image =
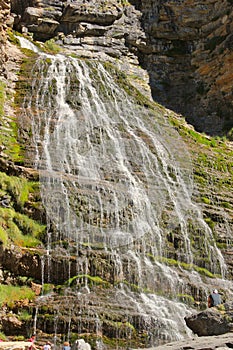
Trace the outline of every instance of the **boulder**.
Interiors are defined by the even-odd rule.
[[[203,311],[202,312],[185,317],[185,321],[187,325],[193,332],[199,336],[208,336],[219,335],[224,334],[228,332],[232,329],[232,315],[224,309],[226,311],[221,311],[216,308],[211,308]]]

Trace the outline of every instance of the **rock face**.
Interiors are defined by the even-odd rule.
[[[233,58],[232,49],[232,34],[233,18],[232,2],[228,0],[214,0],[200,1],[188,0],[176,1],[140,0],[121,1],[117,0],[99,1],[51,1],[45,0],[20,2],[12,0],[12,11],[15,15],[15,29],[24,32],[32,32],[35,40],[45,40],[56,37],[59,43],[75,51],[79,55],[122,58],[136,64],[140,62],[150,75],[150,84],[153,96],[155,100],[174,110],[187,116],[188,121],[194,125],[198,130],[211,134],[219,134],[226,133],[233,127],[232,112],[232,91],[231,86],[232,78],[231,67]]]
[[[231,115],[232,108],[231,73],[230,66],[232,62],[232,1],[195,1],[191,0],[175,1],[166,1],[142,0],[140,8],[143,13],[142,19],[148,43],[146,48],[151,50],[147,55],[142,55],[142,61],[145,67],[150,71],[153,96],[168,107],[187,116],[188,121],[195,125],[198,130],[213,134],[218,133],[223,129],[231,129],[233,121]]]
[[[8,27],[11,23],[10,10],[10,1],[6,0],[1,0],[0,3],[0,74],[1,76],[4,72],[4,63],[6,62],[7,58],[5,50],[6,40],[6,31]]]
[[[11,0],[11,7],[15,17],[14,28],[25,33],[33,33],[34,39],[43,41],[54,38],[56,42],[78,55],[106,60],[120,59],[127,68],[129,64],[136,67],[140,61],[150,74],[150,81],[154,98],[180,112],[189,112],[190,119],[199,129],[215,133],[219,132],[227,119],[227,114],[217,114],[217,107],[231,111],[231,103],[230,72],[227,68],[230,63],[231,49],[230,44],[231,12],[230,1],[206,1],[204,5],[202,1],[129,1],[131,2],[117,0],[107,1],[90,1],[28,0],[23,1]],[[47,333],[54,333],[54,317],[60,304],[65,311],[64,316],[58,315],[57,330],[61,333],[70,326],[70,313],[74,322],[73,332],[89,334],[90,330],[98,335],[95,314],[97,308],[103,316],[103,336],[115,338],[119,337],[119,327],[123,339],[132,334],[132,327],[125,317],[125,310],[122,300],[118,301],[114,284],[124,282],[124,276],[131,275],[133,284],[137,285],[137,264],[129,273],[129,265],[133,265],[134,260],[126,257],[123,262],[122,271],[118,271],[111,256],[93,251],[78,251],[80,270],[85,266],[86,275],[79,275],[73,282],[72,288],[61,289],[61,298],[51,292],[48,300],[42,297],[37,327]],[[16,283],[19,275],[34,278],[40,283],[42,266],[39,253],[33,252],[24,253],[6,249],[0,251],[0,256],[5,270],[4,283]],[[71,257],[66,259],[66,253],[61,250],[45,264],[43,273],[47,276],[47,265],[52,264],[52,273],[50,282],[63,284],[72,276],[77,275],[77,261]],[[135,303],[129,306],[135,329],[140,329],[142,342],[140,346],[145,346],[147,339],[147,325],[140,312],[135,312]],[[31,324],[18,323],[16,318],[1,319],[6,329],[11,332],[28,328]],[[18,166],[10,166],[8,161],[0,163],[1,171],[7,171],[9,175],[25,176],[26,170]],[[189,295],[194,295],[198,302],[205,300],[205,289],[197,290],[193,284],[188,284],[185,292]],[[5,24],[10,15],[10,7],[7,1],[0,2],[3,10],[2,29],[8,28]],[[171,257],[175,256],[179,243],[178,233],[176,238],[170,236]],[[87,275],[101,275],[102,281],[93,281]],[[74,307],[69,308],[62,292],[66,293]],[[216,35],[225,38],[215,43]],[[27,176],[33,178],[33,171],[27,171]],[[212,27],[216,13],[217,18],[216,27]],[[219,56],[224,63],[219,70]],[[157,321],[151,325],[154,330],[158,326]],[[217,222],[223,225],[220,213]],[[80,312],[85,311],[80,324]],[[232,252],[228,249],[230,265]],[[89,287],[93,282],[94,287],[90,292]],[[221,340],[221,346],[229,344]],[[12,277],[7,276],[8,271],[12,272]],[[223,95],[228,104],[223,104]],[[218,5],[222,7],[215,13]],[[113,286],[105,292],[108,285]],[[218,177],[223,181],[221,172]],[[2,55],[2,62],[7,59]],[[113,310],[112,301],[116,302]],[[218,215],[214,211],[213,218]],[[82,295],[77,301],[80,291]],[[218,88],[222,79],[221,89]],[[229,218],[232,212],[229,208]],[[109,299],[106,303],[106,293]],[[221,34],[225,29],[226,35]],[[85,285],[88,280],[89,286]],[[3,43],[5,38],[3,33]]]

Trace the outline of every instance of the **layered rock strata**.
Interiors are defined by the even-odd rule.
[[[112,0],[95,2],[82,0],[72,1],[47,1],[49,0],[19,2],[12,0],[12,10],[15,14],[15,29],[24,32],[32,32],[35,40],[46,40],[56,37],[59,43],[81,55],[106,59],[106,57],[123,58],[125,62],[129,61],[135,64],[139,62],[146,68],[150,75],[150,85],[155,100],[174,110],[187,116],[187,120],[199,130],[214,135],[228,133],[233,126],[232,113],[232,91],[231,87],[232,75],[231,69],[233,57],[232,48],[232,34],[233,20],[232,1],[228,0],[221,1],[217,0],[198,1],[190,0],[175,1],[171,0],[164,1],[154,0],[132,0],[128,1]]]
[[[151,51],[142,57],[143,64],[150,72],[152,92],[155,99],[170,108],[187,116],[187,120],[191,123],[200,131],[204,131],[211,134],[217,134],[224,130],[229,130],[233,126],[232,113],[232,93],[231,89],[232,73],[231,69],[233,57],[232,48],[232,22],[233,14],[231,1],[195,1],[191,0],[175,1],[169,1],[142,0],[140,6],[143,15],[142,20],[147,39],[147,50]]]
[[[6,0],[1,0],[0,3],[0,74],[1,76],[4,72],[5,67],[5,63],[7,59],[6,50],[6,41],[7,39],[6,32],[9,25],[13,24],[12,19],[10,15],[10,1]]]

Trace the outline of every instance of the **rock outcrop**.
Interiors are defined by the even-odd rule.
[[[227,333],[233,328],[232,317],[233,314],[232,309],[232,304],[224,304],[223,307],[224,311],[221,312],[218,308],[213,308],[207,309],[199,313],[185,317],[185,321],[187,325],[193,332],[199,336],[208,336],[219,335]]]
[[[177,112],[187,116],[187,120],[199,130],[214,135],[228,133],[233,126],[232,113],[232,76],[231,67],[233,58],[232,47],[232,38],[233,17],[232,2],[228,0],[214,0],[198,1],[191,0],[175,1],[139,0],[121,1],[117,0],[99,1],[51,1],[45,0],[20,2],[12,0],[12,11],[15,17],[14,28],[19,31],[32,33],[35,40],[47,40],[55,37],[57,42],[81,55],[107,59],[107,57],[121,58],[135,64],[141,63],[146,68],[150,75],[150,84],[154,99]]]
[[[6,32],[8,27],[12,25],[13,25],[12,17],[10,15],[10,8],[11,8],[10,4],[10,0],[0,0],[0,75],[4,75],[5,63],[7,59],[6,50],[6,43],[7,37]]]
[[[199,130],[212,134],[217,134],[223,130],[228,130],[233,127],[232,112],[232,93],[231,89],[232,73],[230,68],[232,64],[233,55],[232,50],[232,38],[233,14],[231,1],[195,1],[191,0],[175,1],[170,0],[166,1],[142,0],[140,7],[143,14],[142,21],[147,39],[147,49],[151,52],[141,55],[141,60],[150,73],[152,93],[155,99],[170,108],[187,116],[187,120]]]
[[[231,56],[230,36],[231,20],[231,2],[223,1],[218,9],[219,1],[207,0],[204,6],[202,1],[129,1],[97,1],[66,1],[28,0],[23,1],[11,0],[15,20],[14,28],[26,34],[30,32],[35,40],[45,41],[54,38],[54,41],[79,56],[111,60],[123,65],[128,74],[134,73],[127,67],[136,67],[137,74],[139,62],[148,70],[154,99],[183,113],[189,114],[189,120],[200,130],[216,133],[222,131],[225,122],[229,123],[226,129],[231,128],[231,118],[227,115],[231,110],[230,68]],[[119,337],[119,327],[123,339],[132,333],[132,325],[127,322],[122,300],[118,301],[113,284],[122,282],[128,274],[137,275],[137,265],[126,256],[121,272],[116,269],[111,256],[93,249],[91,254],[89,250],[79,251],[79,263],[86,266],[85,271],[88,275],[77,275],[77,260],[71,255],[68,259],[66,252],[62,250],[45,262],[43,273],[48,276],[47,265],[52,266],[50,278],[51,284],[65,284],[71,276],[76,276],[73,288],[65,291],[75,309],[67,307],[67,302],[61,292],[60,298],[53,293],[42,298],[38,318],[38,329],[52,334],[54,330],[54,314],[57,318],[57,330],[62,333],[70,324],[70,311],[75,319],[73,332],[80,332],[80,313],[85,310],[82,316],[82,330],[86,335],[91,330],[94,334],[97,330],[95,313],[98,308],[102,316],[103,336],[115,338]],[[214,187],[209,192],[207,183],[201,194],[205,199],[205,217],[218,223],[215,233],[229,257],[228,266],[232,266],[230,238],[226,235],[232,226],[232,204],[230,170],[224,172],[217,167],[212,175],[203,162],[202,168],[209,174],[200,179],[213,185],[211,179],[220,179],[225,191],[223,196],[222,186],[217,195]],[[0,251],[1,261],[4,266],[3,282],[16,284],[21,276],[33,278],[40,282],[42,267],[40,256],[36,250],[30,249],[25,253],[12,248]],[[139,312],[135,312],[135,305],[131,304],[130,311],[135,329],[141,328],[137,346],[145,346],[148,326]],[[195,287],[195,282],[186,284],[185,295],[180,296],[181,300],[189,299],[193,308],[192,296],[195,296],[195,306],[205,302],[205,290],[203,286]],[[0,161],[0,169],[10,175],[32,178],[36,177],[34,171],[6,161]],[[179,233],[174,232],[170,236],[168,231],[168,257],[176,258],[179,241]],[[18,318],[1,318],[5,328],[9,331],[27,329],[24,323],[18,323]],[[7,28],[6,18],[11,22],[9,2],[0,0],[1,5],[6,7],[2,28]],[[182,342],[181,349],[188,344],[195,349],[201,349],[195,339]],[[216,159],[215,155],[202,146],[203,159]],[[219,346],[232,347],[229,338],[217,338]],[[189,142],[190,152],[201,155],[195,141]],[[189,271],[184,271],[178,266],[178,272],[181,278],[187,278]],[[16,66],[19,50],[10,53]],[[208,199],[216,196],[218,205],[214,208]],[[61,306],[66,314],[57,316],[57,305]],[[102,280],[92,281],[92,275],[100,276]],[[2,52],[2,63],[6,60],[5,48]],[[197,241],[201,233],[197,232],[192,238]],[[77,296],[81,290],[83,297],[79,299],[77,308]],[[35,304],[24,307],[31,312]],[[21,209],[24,214],[29,212],[30,207]],[[136,266],[129,273],[129,263]],[[210,278],[207,283],[210,285],[216,282]],[[203,257],[199,255],[198,262],[202,263]],[[9,81],[16,81],[15,75],[12,80],[8,74]],[[65,290],[58,286],[58,293]],[[218,17],[214,26],[214,14]],[[2,34],[5,46],[6,34]],[[40,220],[43,215],[39,208]],[[229,163],[224,158],[224,166]],[[134,279],[135,287],[139,282]],[[229,228],[225,229],[225,220]],[[152,325],[154,330],[158,322]],[[13,45],[7,47],[13,50]],[[106,293],[109,299],[106,303]],[[110,285],[111,289],[104,289]]]
[[[206,337],[187,339],[181,341],[175,342],[174,342],[153,348],[147,348],[147,350],[216,350],[214,349],[223,350],[232,349],[233,347],[233,335],[232,333],[228,333],[221,336]]]

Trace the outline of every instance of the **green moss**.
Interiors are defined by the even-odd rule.
[[[25,178],[21,178],[14,176],[9,176],[4,173],[0,172],[0,197],[5,196],[8,200],[8,208],[0,207],[0,239],[4,245],[12,241],[20,246],[27,247],[34,247],[41,243],[40,241],[43,237],[46,231],[46,226],[31,219],[27,215],[23,213],[25,204],[29,202],[31,207],[36,206],[37,202],[33,202],[34,196],[36,201],[38,200],[37,196],[39,192],[38,183],[29,181]]]
[[[8,40],[12,43],[16,45],[19,45],[19,40],[16,38],[14,30],[13,32],[12,29],[8,28],[7,33]],[[18,33],[17,34],[18,36]]]
[[[211,229],[212,231],[214,229],[215,225],[214,221],[210,218],[206,218],[204,219],[205,221]]]
[[[6,335],[2,332],[0,332],[0,339],[4,341],[8,340],[7,339]]]
[[[161,110],[165,110],[163,107],[155,102],[151,101],[144,95],[131,84],[127,76],[124,72],[117,70],[114,65],[108,62],[102,62],[102,63],[105,68],[112,76],[117,84],[130,96],[135,100],[135,104],[150,109],[150,111],[154,111],[154,110],[156,106],[156,110],[161,109]]]
[[[66,282],[67,285],[72,286],[74,283],[74,281],[81,285],[85,285],[85,282],[88,281],[88,284],[91,285],[102,285],[106,287],[110,285],[107,281],[105,281],[101,278],[98,276],[92,276],[85,274],[80,274],[82,275],[78,275],[71,278]]]
[[[6,246],[8,241],[8,235],[4,228],[0,226],[0,242],[4,245],[2,246]],[[1,220],[0,222],[1,224]]]
[[[201,197],[203,203],[208,204],[212,203],[211,202],[210,199],[205,197]]]
[[[149,254],[148,255],[153,261],[157,261],[156,260],[164,263],[170,266],[179,267],[180,267],[186,270],[194,270],[200,274],[211,278],[216,278],[220,276],[213,274],[205,268],[203,268],[193,264],[184,263],[177,260],[164,257],[154,257],[153,255]]]
[[[44,49],[49,53],[56,54],[62,51],[61,47],[60,46],[56,44],[54,39],[49,39],[51,40],[46,41],[44,45]]]
[[[25,341],[25,337],[21,335],[17,335],[19,336],[14,336],[13,339],[13,341]]]
[[[1,171],[0,174],[0,196],[7,195],[10,200],[10,205],[16,204],[17,208],[22,211],[25,204],[30,201],[31,206],[35,205],[34,199],[37,202],[39,195],[39,183],[35,181],[29,181],[25,178],[13,176],[9,176]]]
[[[23,286],[24,287],[5,285],[0,285],[0,305],[4,305],[3,304],[7,305],[12,308],[13,307],[15,302],[18,301],[26,299],[30,300],[34,300],[35,296],[35,294],[32,290],[31,288]]]
[[[229,202],[222,202],[222,206],[227,209],[231,209],[232,211],[233,207]]]
[[[204,268],[193,265],[193,269],[200,274],[206,276],[210,278],[216,278],[220,277],[219,275],[215,275],[206,269]]]
[[[5,82],[4,84],[1,80],[0,83],[0,116],[1,118],[4,114],[4,110],[5,96]]]
[[[25,311],[24,309],[20,311],[19,314],[18,319],[22,321],[28,321],[32,319],[32,315],[26,310]]]
[[[194,303],[194,299],[191,295],[185,294],[178,294],[177,297],[180,301],[185,303],[186,304],[193,305]]]
[[[41,244],[40,238],[45,232],[46,226],[38,223],[31,219],[25,215],[18,213],[13,209],[5,208],[0,208],[0,225],[2,232],[1,236],[4,238],[2,242],[6,244],[12,242],[17,245],[23,247],[35,247]]]
[[[7,157],[11,160],[15,162],[22,162],[23,157],[22,154],[22,149],[18,142],[17,137],[18,130],[16,122],[14,118],[9,116],[5,116],[4,110],[4,106],[6,102],[7,97],[6,92],[6,87],[4,83],[0,81],[0,137],[0,143],[4,148],[4,152]],[[9,99],[11,98],[10,96]]]
[[[42,291],[43,295],[46,294],[48,294],[54,290],[54,285],[52,284],[43,284],[43,290]]]
[[[223,250],[224,248],[224,250],[227,249],[227,243],[217,242],[216,244],[219,249]]]

